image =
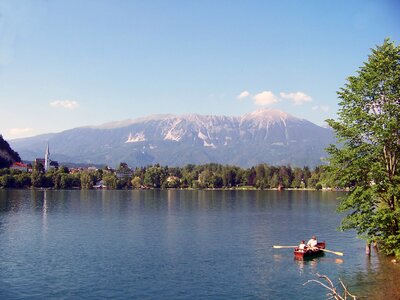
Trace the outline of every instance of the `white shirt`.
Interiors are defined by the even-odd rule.
[[[307,244],[308,247],[316,247],[318,242],[317,241],[316,239],[310,239]]]

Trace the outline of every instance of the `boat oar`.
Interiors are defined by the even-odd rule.
[[[282,248],[296,248],[299,246],[285,246],[273,245],[273,248],[279,248],[277,249]]]
[[[327,252],[331,253],[341,256],[345,255],[341,252],[333,251],[325,249],[320,248],[321,250]]]

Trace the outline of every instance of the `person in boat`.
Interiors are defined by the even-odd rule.
[[[318,243],[317,239],[315,235],[313,235],[309,241],[307,243],[307,247],[313,250],[314,250],[318,249],[317,245]]]
[[[307,247],[304,240],[302,240],[298,247],[299,250],[305,251]]]

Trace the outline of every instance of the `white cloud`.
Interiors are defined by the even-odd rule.
[[[71,110],[75,109],[79,107],[79,103],[75,101],[71,100],[55,100],[57,101],[50,102],[50,106],[58,108],[63,108]]]
[[[312,109],[312,110],[317,111],[319,111],[328,112],[330,108],[328,107],[330,106],[323,106],[315,105],[317,106],[313,106]]]
[[[33,133],[34,129],[32,128],[13,128],[9,130],[8,131],[10,138],[14,138],[26,136],[32,133]]]
[[[248,90],[243,90],[237,97],[237,99],[241,100],[245,98],[250,97],[254,100],[254,104],[260,106],[269,106],[279,102],[285,99],[289,100],[296,105],[300,105],[307,102],[312,102],[312,97],[300,91],[296,92],[289,93],[283,92],[279,93],[279,95],[275,95],[272,91],[263,91],[253,96],[252,96]],[[319,106],[318,109],[326,112],[329,108],[325,106]]]
[[[253,98],[256,105],[264,106],[268,106],[278,102],[278,98],[270,91],[264,91],[260,93],[255,95]]]
[[[282,98],[291,100],[292,101],[297,105],[300,105],[306,102],[311,102],[312,100],[312,98],[308,95],[302,92],[290,93],[281,92],[280,95]]]
[[[247,90],[242,92],[237,96],[237,99],[241,99],[240,100],[244,98],[246,98],[250,96],[250,94]]]

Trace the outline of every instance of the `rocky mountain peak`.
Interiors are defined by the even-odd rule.
[[[279,122],[283,120],[285,121],[290,119],[290,120],[294,121],[295,120],[302,120],[298,118],[291,115],[287,113],[276,109],[263,108],[243,115],[242,120],[265,120]]]

